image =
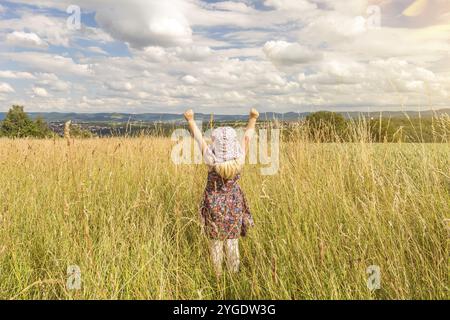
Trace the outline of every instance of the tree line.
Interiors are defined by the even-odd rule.
[[[432,118],[410,118],[406,117],[370,119],[366,118],[356,119],[346,119],[340,114],[332,112],[320,111],[311,114],[302,122],[310,139],[317,142],[353,142],[363,136],[374,142],[450,142],[450,117]],[[48,138],[58,136],[49,127],[45,120],[40,117],[33,120],[26,114],[23,106],[15,105],[10,108],[3,121],[0,121],[0,137],[19,138]],[[74,138],[86,138],[93,137],[92,133],[74,124],[69,124],[70,136]],[[287,130],[287,134],[289,135],[291,130]]]
[[[27,137],[44,138],[52,137],[54,134],[50,129],[44,119],[40,117],[33,121],[24,111],[23,106],[14,105],[10,109],[6,115],[3,121],[0,122],[0,136],[12,138],[23,138]]]
[[[434,142],[441,143],[450,141],[450,116],[445,116],[421,118],[417,117],[411,118],[407,116],[390,118],[386,117],[374,118],[364,118],[346,119],[340,114],[332,112],[320,111],[307,116],[305,121],[310,139],[319,142],[355,142],[359,139],[364,138],[373,142],[383,142],[428,143]]]
[[[0,137],[17,138],[37,138],[41,139],[59,136],[50,129],[46,121],[42,117],[38,117],[33,121],[24,110],[24,106],[13,105],[9,110],[3,121],[0,121]],[[86,138],[93,137],[91,133],[78,127],[76,124],[69,124],[71,137],[78,138]]]

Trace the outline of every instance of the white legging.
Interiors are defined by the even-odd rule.
[[[225,246],[226,262],[227,266],[230,271],[235,273],[239,271],[239,266],[240,262],[239,255],[239,248],[238,239],[230,239],[223,241],[215,240],[211,240],[210,246],[211,252],[211,256],[215,271],[217,275],[222,275],[222,267],[224,256],[224,248]]]

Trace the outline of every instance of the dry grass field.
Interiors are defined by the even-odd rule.
[[[281,143],[280,170],[276,176],[260,176],[259,166],[246,165],[241,182],[257,225],[241,243],[242,265],[240,274],[215,278],[208,257],[208,244],[198,218],[198,207],[206,180],[206,168],[201,165],[174,165],[169,157],[173,143],[168,138],[143,137],[73,140],[69,146],[65,140],[16,140],[0,139],[0,299],[293,299],[448,299],[449,252],[448,247],[450,200],[450,144],[377,144],[366,141],[352,143],[318,144],[301,138]],[[81,271],[82,285],[80,290],[69,290],[66,285],[68,265],[78,265]],[[367,287],[367,268],[377,264],[381,270],[381,289],[371,292]]]

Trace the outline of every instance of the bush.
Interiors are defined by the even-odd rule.
[[[342,115],[337,113],[324,111],[313,113],[307,116],[306,120],[308,124],[310,134],[312,139],[316,141],[323,142],[333,142],[340,141],[345,138],[346,133],[347,129],[347,123],[345,119]]]
[[[76,138],[83,139],[95,137],[93,136],[95,135],[88,130],[83,129],[82,127],[76,124],[71,123],[70,126],[70,137],[72,138]]]
[[[48,127],[45,121],[41,118],[36,119],[36,121],[31,120],[28,115],[24,111],[23,106],[14,105],[8,112],[4,120],[0,124],[0,136],[4,136],[12,138],[20,138],[29,137],[44,138],[52,136],[52,131]]]

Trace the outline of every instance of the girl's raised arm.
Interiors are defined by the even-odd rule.
[[[244,155],[245,155],[248,149],[248,145],[254,134],[257,120],[259,117],[259,112],[254,108],[252,108],[250,112],[248,123],[245,132],[244,136],[244,140],[242,144],[244,149]]]
[[[201,149],[203,155],[205,152],[208,147],[207,143],[204,139],[200,130],[196,124],[194,120],[194,113],[192,109],[188,109],[184,114],[185,119],[188,123],[189,129],[194,138],[197,142]]]

